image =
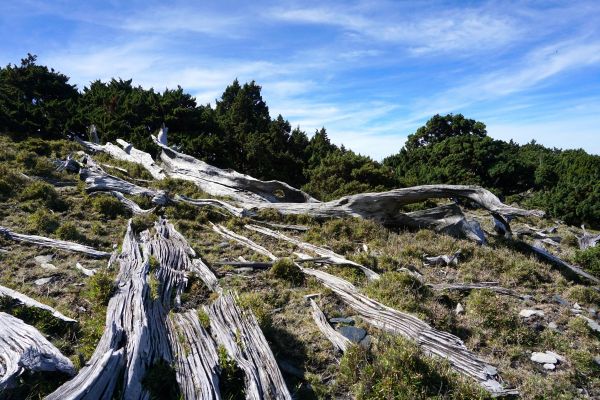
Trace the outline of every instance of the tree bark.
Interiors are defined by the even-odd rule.
[[[0,234],[4,235],[7,239],[13,240],[19,242],[23,242],[45,247],[49,247],[63,250],[71,252],[76,252],[85,254],[93,258],[106,258],[110,257],[110,253],[98,250],[88,246],[77,243],[53,239],[35,235],[28,235],[16,233],[7,228],[0,226]]]
[[[16,378],[26,371],[35,372],[41,372],[58,371],[70,375],[75,374],[75,369],[71,361],[66,357],[35,328],[26,324],[22,320],[0,311],[0,394],[6,389],[11,388],[15,383]]]

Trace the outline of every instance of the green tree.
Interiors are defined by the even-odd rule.
[[[486,126],[481,122],[471,119],[467,119],[461,114],[448,114],[444,117],[437,114],[427,121],[426,125],[420,128],[413,134],[408,136],[405,149],[409,150],[438,143],[450,137],[470,135],[478,137],[484,137],[487,135]]]
[[[36,56],[29,54],[26,58],[22,59],[20,66],[8,64],[5,68],[0,68],[0,131],[11,133],[21,138],[32,134],[47,138],[57,138],[62,136],[70,129],[79,96],[75,86],[68,83],[68,77],[44,66],[36,65]]]

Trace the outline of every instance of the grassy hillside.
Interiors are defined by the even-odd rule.
[[[84,150],[70,141],[29,139],[17,142],[7,136],[0,136],[0,225],[16,231],[79,242],[107,251],[119,248],[129,217],[138,232],[150,227],[160,214],[172,221],[204,261],[215,271],[223,288],[238,290],[241,304],[254,312],[282,369],[289,388],[300,399],[328,398],[397,399],[435,398],[454,399],[487,398],[487,394],[472,381],[455,373],[445,361],[424,355],[413,342],[380,332],[360,319],[333,292],[281,262],[269,270],[237,273],[233,267],[216,263],[239,259],[269,261],[245,248],[224,240],[211,229],[209,222],[220,223],[248,237],[282,258],[291,257],[295,246],[244,229],[247,219],[224,216],[218,210],[197,208],[182,204],[163,206],[150,215],[133,217],[115,198],[104,194],[89,196],[77,175],[55,171],[53,160]],[[387,305],[412,314],[438,328],[461,337],[467,347],[498,368],[507,385],[517,387],[524,399],[565,398],[596,398],[600,396],[600,367],[595,359],[600,353],[600,335],[571,310],[577,302],[583,315],[596,320],[600,293],[582,282],[571,281],[547,263],[539,261],[511,240],[491,236],[489,245],[483,246],[430,231],[391,231],[375,223],[357,219],[318,221],[306,216],[284,217],[273,210],[262,211],[256,219],[271,222],[302,224],[310,228],[305,232],[285,232],[309,243],[325,246],[382,274],[379,281],[367,281],[361,271],[351,266],[328,266],[326,271],[354,283],[362,293]],[[116,271],[105,263],[74,254],[15,243],[0,236],[0,284],[26,294],[80,321],[76,326],[59,324],[48,315],[1,301],[0,310],[16,316],[40,329],[79,368],[90,358],[103,329],[106,309]],[[336,353],[311,319],[311,309],[304,296],[313,293],[322,293],[318,302],[327,317],[353,317],[355,326],[366,329],[372,343],[354,346],[344,355]],[[171,179],[156,182],[138,166],[97,154],[94,161],[103,164],[107,171],[135,183],[199,198],[207,196],[190,183]],[[599,276],[597,250],[578,251],[574,228],[559,224],[557,234],[563,238],[557,254],[566,261],[578,263]],[[66,376],[24,375],[17,387],[1,395],[10,398],[40,398],[66,381]],[[492,281],[517,292],[523,299],[480,289],[464,292],[434,290],[427,284]],[[222,357],[222,389],[227,388],[228,398],[243,398],[238,368],[226,357]],[[215,297],[200,280],[191,280],[180,308],[190,309],[209,302]],[[566,359],[550,372],[530,360],[531,351],[554,351]],[[451,254],[462,251],[458,265],[424,266],[423,255]],[[513,230],[526,224],[544,228],[554,223],[549,220],[514,221]],[[488,215],[474,210],[471,215],[489,232],[493,231]],[[44,269],[33,257],[50,254],[56,270]],[[544,310],[544,316],[526,319],[518,315],[522,309]],[[86,268],[99,269],[93,277],[87,277],[74,267],[78,261]],[[167,388],[174,382],[166,380],[160,393],[177,393]],[[133,198],[144,208],[150,208],[147,198]],[[36,279],[53,277],[50,283],[38,284]],[[421,281],[408,273],[406,269],[422,274]],[[464,311],[456,313],[458,303]],[[164,377],[158,370],[153,376]]]

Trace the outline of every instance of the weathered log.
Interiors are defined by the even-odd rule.
[[[172,351],[175,356],[175,368],[177,381],[180,387],[183,398],[189,400],[221,400],[219,385],[219,364],[217,352],[214,341],[205,329],[200,324],[196,309],[181,313],[171,313],[168,322],[169,339],[172,347]]]
[[[0,297],[4,297],[9,298],[20,305],[41,309],[46,311],[50,313],[55,317],[63,321],[71,323],[77,321],[64,315],[55,309],[34,299],[27,296],[12,289],[0,285]]]
[[[319,329],[323,334],[333,345],[338,351],[345,352],[351,344],[350,340],[331,327],[322,311],[321,311],[316,302],[312,299],[310,299],[310,303],[313,310],[312,315],[314,320],[316,324]]]
[[[13,386],[16,378],[26,371],[35,372],[43,372],[58,371],[70,375],[75,374],[75,369],[71,361],[66,357],[35,328],[25,323],[22,320],[0,311],[0,395],[4,390]]]
[[[278,258],[264,247],[259,245],[247,238],[243,236],[237,234],[233,232],[221,225],[216,225],[211,223],[213,230],[217,233],[228,239],[236,242],[253,250],[258,253],[263,255],[272,260],[277,260]]]
[[[545,243],[555,246],[560,244],[561,240],[560,236],[550,236],[542,229],[537,229],[532,227],[528,225],[524,225],[524,226],[517,229],[513,232],[519,237],[526,236],[530,236],[535,239],[539,239]]]
[[[209,206],[218,208],[224,210],[234,216],[239,217],[246,217],[250,215],[247,210],[245,210],[242,208],[236,207],[224,201],[216,199],[193,199],[183,195],[175,195],[175,201],[179,201],[200,207],[207,207]]]
[[[301,241],[284,235],[279,232],[271,230],[267,228],[254,225],[245,225],[246,228],[274,238],[290,242],[301,248],[315,253],[322,257],[327,257],[331,263],[343,265],[351,265],[359,268],[365,275],[368,279],[372,280],[379,279],[379,274],[360,264],[347,259],[344,257],[330,250]]]
[[[242,174],[232,170],[224,170],[210,165],[193,157],[180,153],[160,142],[156,137],[152,136],[154,142],[162,148],[161,158],[168,176],[194,182],[203,191],[213,196],[225,196],[246,203],[264,202],[269,203],[284,202],[318,202],[313,197],[302,191],[292,187],[286,183],[274,180],[268,181],[262,181],[247,175]]]
[[[228,294],[221,296],[210,305],[205,308],[210,320],[211,331],[217,342],[225,348],[229,356],[233,358],[245,374],[246,390],[246,398],[254,400],[271,399],[282,399],[291,400],[291,396],[287,388],[272,352],[253,314],[249,311],[245,312],[241,310],[232,296]]]
[[[310,229],[309,227],[304,225],[288,224],[283,224],[275,223],[264,221],[252,219],[251,221],[255,224],[261,225],[265,225],[269,227],[278,229],[295,231],[304,232],[308,231]]]
[[[362,294],[350,283],[342,279],[318,270],[303,268],[303,272],[315,277],[324,285],[333,291],[349,306],[361,315],[362,319],[374,326],[385,331],[403,336],[413,340],[418,343],[427,354],[439,356],[448,360],[452,366],[460,372],[476,380],[487,390],[494,395],[501,395],[516,394],[516,390],[506,389],[500,383],[496,368],[479,359],[477,355],[468,350],[460,338],[446,332],[439,331],[414,316],[395,310],[367,297]]]
[[[507,217],[522,216],[543,216],[544,212],[536,210],[525,210],[503,204],[497,197],[487,190],[476,186],[452,185],[423,185],[376,193],[365,193],[347,196],[329,202],[317,203],[313,202],[301,203],[272,203],[244,204],[245,208],[254,209],[273,208],[284,214],[306,214],[318,218],[331,218],[352,216],[373,219],[390,226],[407,226],[406,214],[401,211],[403,206],[435,198],[450,198],[459,197],[472,201],[488,211]],[[419,212],[407,214],[409,215],[418,216]]]
[[[155,210],[155,206],[154,208],[143,210],[138,204],[122,195],[122,194],[116,191],[109,192],[116,198],[128,209],[134,214],[149,214]]]
[[[139,164],[143,166],[153,177],[155,179],[160,180],[166,177],[161,167],[155,163],[150,154],[147,153],[134,148],[131,144],[121,139],[117,139],[117,142],[121,147],[108,142],[104,145],[100,145],[85,141],[75,137],[76,141],[89,150],[96,152],[102,152],[106,153],[112,157],[121,160]]]
[[[97,399],[112,398],[116,385],[121,384],[122,398],[129,399],[149,399],[149,394],[142,383],[147,370],[159,359],[170,363],[172,358],[165,325],[166,314],[161,301],[154,301],[149,285],[149,252],[147,246],[143,246],[143,253],[140,243],[133,231],[130,222],[122,244],[122,251],[119,257],[120,270],[117,277],[115,293],[108,303],[105,330],[91,358],[73,379],[64,384],[46,398],[50,400],[81,399]],[[144,241],[148,240],[146,232]]]
[[[98,250],[88,246],[77,243],[54,239],[44,237],[35,235],[29,235],[16,233],[5,227],[0,227],[0,234],[5,236],[8,239],[20,242],[28,243],[40,246],[48,247],[74,252],[82,253],[94,258],[105,258],[110,257],[110,253]]]
[[[552,254],[545,249],[541,244],[542,243],[536,241],[533,245],[531,245],[525,242],[521,242],[522,244],[537,255],[540,259],[551,263],[559,268],[563,271],[575,277],[584,278],[596,284],[600,284],[600,279],[586,272],[579,267],[569,264],[558,257]]]
[[[581,226],[583,232],[582,236],[577,237],[580,250],[584,250],[591,247],[595,247],[600,240],[600,234],[597,235],[589,234],[586,230],[584,225]]]
[[[525,299],[529,296],[524,296],[513,290],[498,286],[498,282],[479,282],[475,283],[453,283],[431,284],[427,285],[436,291],[443,291],[447,290],[454,291],[468,291],[480,289],[485,289],[496,292],[501,294],[506,295],[517,297],[521,299]]]

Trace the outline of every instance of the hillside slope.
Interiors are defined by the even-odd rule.
[[[512,238],[496,234],[489,213],[462,201],[466,221],[478,221],[486,235],[487,245],[426,229],[387,228],[374,221],[350,217],[321,219],[298,213],[283,215],[268,204],[251,208],[241,199],[207,194],[190,181],[168,177],[157,181],[142,165],[120,160],[67,141],[30,139],[18,142],[0,135],[0,226],[17,232],[82,243],[116,256],[98,260],[82,254],[22,243],[0,234],[0,284],[51,306],[77,323],[58,320],[46,311],[21,305],[5,296],[0,299],[1,310],[39,329],[62,354],[70,358],[79,373],[73,382],[85,379],[101,357],[95,353],[111,332],[112,324],[104,324],[118,301],[128,301],[122,289],[131,282],[135,264],[140,309],[125,305],[152,332],[170,332],[168,338],[150,335],[151,352],[136,352],[136,346],[113,341],[129,355],[124,362],[131,374],[119,375],[122,367],[98,369],[115,382],[109,395],[119,397],[138,390],[139,398],[193,398],[201,395],[185,382],[200,367],[185,369],[190,355],[200,351],[210,378],[195,389],[211,387],[204,398],[244,398],[255,392],[265,398],[363,398],[368,399],[461,398],[487,398],[491,394],[454,361],[429,356],[426,339],[416,342],[388,324],[375,324],[378,314],[371,315],[350,301],[347,293],[380,311],[407,313],[410,327],[423,326],[458,337],[464,342],[464,355],[489,366],[489,379],[517,390],[522,398],[594,398],[600,396],[600,334],[597,327],[600,292],[589,281],[536,257],[527,245],[537,236],[553,254],[599,278],[598,246],[579,251],[577,237],[583,237],[582,230],[533,216],[511,221]],[[69,373],[24,371],[0,394],[2,398],[40,398],[53,392],[56,399],[73,385]],[[121,185],[143,189],[125,197],[147,212],[132,212],[116,195],[91,187],[105,181],[79,179],[78,172],[94,170],[108,173]],[[337,337],[346,351],[337,351],[313,316],[316,309],[322,310],[326,326],[360,343],[351,343]],[[401,208],[405,212],[448,203],[443,198]],[[195,341],[199,336],[185,334],[191,328],[208,333],[204,348]],[[533,352],[555,352],[559,357],[546,354],[546,366],[531,360]],[[69,157],[77,162],[58,172],[55,161]],[[342,278],[355,287],[328,284],[327,276]],[[268,345],[251,357],[263,334]],[[154,159],[158,166],[168,170],[164,157]],[[239,316],[222,311],[240,306]],[[177,195],[202,201],[173,201]],[[445,260],[428,257],[459,254]],[[277,386],[280,370],[286,386]],[[371,271],[379,277],[370,280],[364,271]],[[278,238],[263,233],[279,230]],[[273,200],[283,195],[275,190]],[[260,329],[252,328],[254,317]],[[229,300],[228,291],[238,294]],[[138,365],[130,359],[140,356]]]

